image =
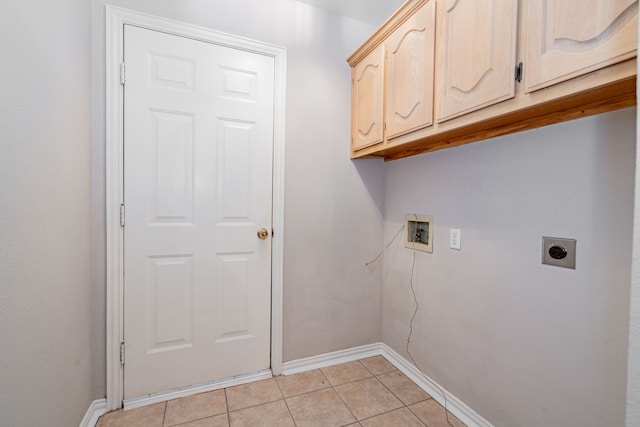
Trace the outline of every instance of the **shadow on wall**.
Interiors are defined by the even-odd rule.
[[[381,215],[384,213],[384,162],[380,159],[355,159],[357,160],[352,160],[353,164],[363,183]]]

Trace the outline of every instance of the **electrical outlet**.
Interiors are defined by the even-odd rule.
[[[460,250],[461,250],[461,230],[459,229],[451,228],[450,231],[450,240],[449,245],[451,249]]]
[[[544,264],[572,269],[576,270],[576,247],[577,241],[574,239],[569,239],[549,237],[543,237],[542,252],[542,263]]]

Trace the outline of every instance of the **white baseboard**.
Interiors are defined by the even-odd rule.
[[[420,370],[390,347],[383,343],[376,343],[287,362],[283,363],[283,375],[289,375],[380,355],[385,358],[443,406],[446,400],[447,409],[469,427],[494,427],[491,423],[478,414],[461,400],[424,374]],[[125,409],[130,409],[213,390],[229,387],[272,377],[271,371],[262,371],[257,373],[240,376],[223,380],[127,400],[123,401]],[[94,427],[99,417],[106,412],[106,399],[93,401],[79,427]]]
[[[106,399],[96,399],[91,403],[78,427],[95,427],[96,424],[100,416],[101,416],[107,412]]]
[[[375,356],[382,355],[399,370],[412,380],[435,400],[444,406],[446,397],[446,406],[449,411],[469,427],[494,427],[491,423],[478,414],[461,400],[432,380],[411,363],[390,347],[383,343],[376,343],[367,345],[287,362],[283,363],[283,375],[289,375]]]
[[[283,363],[283,375],[289,375],[302,372],[348,362],[374,356],[381,354],[381,350],[380,343],[371,344],[314,356]]]
[[[381,355],[383,356],[439,403],[444,406],[445,400],[443,393],[446,397],[446,406],[449,411],[469,427],[494,427],[491,423],[478,414],[461,400],[443,387],[435,382],[420,370],[412,363],[407,360],[390,347],[381,342]]]
[[[126,410],[166,401],[178,398],[190,396],[196,394],[243,384],[264,379],[272,378],[272,374],[270,370],[265,370],[254,373],[247,374],[193,386],[186,387],[165,392],[157,393],[135,398],[124,400],[124,409]]]

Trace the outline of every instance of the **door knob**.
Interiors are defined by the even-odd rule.
[[[265,228],[260,228],[257,233],[257,234],[259,238],[264,240],[265,239],[269,236],[269,231]]]

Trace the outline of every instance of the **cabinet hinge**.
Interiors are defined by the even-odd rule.
[[[125,206],[126,205],[122,204],[120,206],[120,223],[121,227],[124,227],[125,225],[125,212],[126,214]]]
[[[523,77],[523,64],[524,63],[520,62],[516,65],[515,70],[515,79],[517,82],[521,82]]]
[[[125,64],[123,61],[120,65],[120,81],[123,86],[125,83],[125,75],[126,71]]]
[[[125,363],[125,343],[123,340],[120,344],[120,362],[123,367]]]

